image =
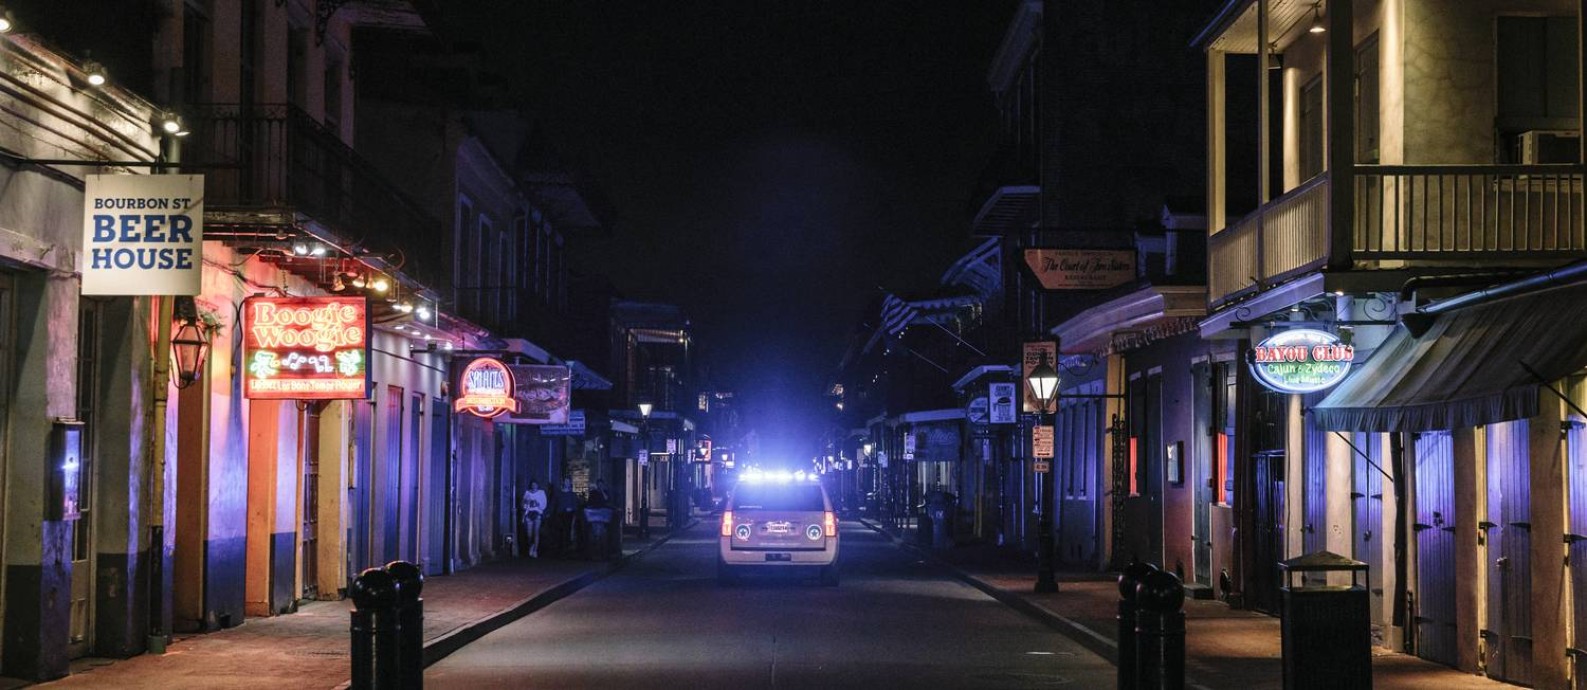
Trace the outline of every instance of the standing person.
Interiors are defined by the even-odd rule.
[[[529,557],[538,558],[539,534],[542,517],[547,507],[547,498],[546,493],[540,486],[537,480],[531,480],[528,489],[523,493],[522,502],[523,520],[527,534],[529,547],[528,552]]]
[[[577,545],[576,536],[576,513],[579,499],[574,491],[571,477],[564,477],[561,487],[553,498],[553,517],[552,528],[556,537],[555,542],[559,552],[566,554],[574,551]]]

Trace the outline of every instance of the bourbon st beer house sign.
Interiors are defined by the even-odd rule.
[[[136,295],[199,295],[201,286],[204,178],[200,175],[86,175],[84,191],[82,274],[81,294],[90,295],[127,296]]]
[[[244,378],[244,395],[250,399],[283,399],[306,400],[360,399],[367,397],[368,350],[367,303],[364,297],[318,296],[314,297],[251,297],[244,301],[242,311]]]
[[[1249,355],[1249,362],[1253,372],[1262,383],[1273,390],[1290,393],[1308,393],[1327,389],[1337,384],[1345,378],[1354,359],[1354,348],[1332,333],[1313,329],[1293,329],[1274,334],[1253,347]]]

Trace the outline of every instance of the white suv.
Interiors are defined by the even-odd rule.
[[[839,542],[837,519],[824,487],[813,478],[785,473],[746,473],[728,497],[719,527],[718,582],[725,585],[735,583],[742,571],[756,569],[777,570],[791,568],[802,569],[818,575],[822,586],[836,586],[838,582],[837,561]]]

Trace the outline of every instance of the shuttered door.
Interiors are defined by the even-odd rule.
[[[1383,558],[1382,515],[1384,485],[1383,464],[1381,456],[1381,435],[1372,433],[1356,433],[1349,439],[1354,446],[1352,453],[1353,488],[1351,494],[1354,528],[1354,558],[1368,564],[1368,577],[1371,601],[1371,614],[1377,641],[1381,642],[1381,631],[1384,620]]]
[[[1451,665],[1455,663],[1454,529],[1453,466],[1452,438],[1447,431],[1418,434],[1415,443],[1415,507],[1413,527],[1417,548],[1416,599],[1416,653],[1423,658]]]
[[[1304,512],[1302,528],[1303,553],[1312,553],[1327,550],[1327,496],[1326,492],[1327,468],[1326,438],[1328,433],[1316,425],[1312,415],[1304,415]],[[1324,392],[1305,396],[1303,405],[1308,409],[1324,397]],[[1322,574],[1317,574],[1316,579],[1320,585],[1327,578]]]
[[[1487,672],[1490,677],[1521,684],[1529,684],[1531,676],[1530,563],[1529,478],[1529,454],[1527,446],[1527,421],[1520,420],[1486,427],[1488,462],[1488,521],[1482,524],[1487,534],[1488,558],[1488,628],[1481,633],[1486,641]]]
[[[1568,560],[1570,567],[1573,606],[1574,638],[1568,651],[1573,662],[1578,688],[1587,685],[1587,446],[1587,428],[1579,417],[1571,421],[1567,433],[1567,468],[1569,497]]]

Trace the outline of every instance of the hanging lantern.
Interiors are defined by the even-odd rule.
[[[211,343],[209,330],[196,318],[188,318],[180,321],[171,338],[172,353],[177,365],[177,388],[185,388],[199,379],[206,365]]]

